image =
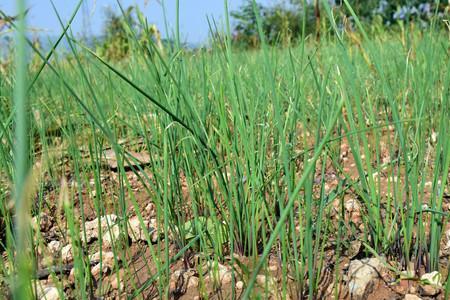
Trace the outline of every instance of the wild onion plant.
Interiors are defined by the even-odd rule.
[[[173,264],[183,259],[186,268],[194,255],[199,262],[200,295],[207,298],[210,294],[200,267],[227,264],[233,268],[230,297],[247,299],[274,293],[309,298],[320,297],[324,278],[332,273],[333,294],[338,297],[338,285],[342,279],[340,263],[354,244],[359,244],[357,257],[384,256],[396,272],[411,270],[442,271],[440,264],[441,239],[448,220],[447,206],[450,157],[449,42],[445,34],[432,27],[421,32],[405,25],[399,32],[369,36],[364,25],[353,15],[357,31],[342,29],[334,22],[335,16],[324,0],[330,31],[317,42],[303,36],[299,44],[284,48],[270,47],[264,40],[261,20],[257,20],[262,49],[236,52],[232,45],[232,34],[227,12],[223,33],[215,33],[219,26],[211,19],[211,48],[191,50],[182,48],[178,25],[173,38],[175,43],[166,47],[164,53],[150,40],[144,44],[139,35],[150,31],[147,19],[138,11],[141,33],[124,18],[131,54],[122,61],[108,61],[71,34],[70,26],[81,4],[80,0],[68,22],[61,20],[61,36],[47,54],[28,43],[30,50],[42,63],[40,68],[25,68],[25,40],[18,43],[17,67],[10,80],[0,79],[0,140],[2,247],[6,254],[0,266],[3,289],[12,288],[18,300],[40,289],[32,278],[42,263],[41,253],[47,242],[37,228],[30,228],[26,216],[37,217],[54,205],[48,196],[51,192],[58,196],[56,219],[66,243],[72,245],[74,256],[74,287],[71,297],[85,299],[108,293],[108,282],[102,278],[96,282],[91,274],[90,257],[113,227],[110,223],[95,245],[87,246],[85,223],[94,216],[118,215],[121,238],[112,247],[115,257],[114,277],[129,282],[127,291],[134,298],[153,290],[156,296],[170,297],[169,285]],[[128,243],[129,217],[136,215],[144,228],[142,194],[147,197],[143,204],[154,203],[158,225],[154,232],[145,232],[146,244],[139,244],[138,251]],[[105,149],[111,149],[117,159],[114,185],[105,185]],[[346,202],[349,198],[360,206],[362,225],[356,225],[346,217]],[[279,284],[269,280],[263,284],[257,283],[257,275],[272,276],[268,267],[275,262],[281,267]],[[152,162],[147,166],[129,163],[136,160],[130,151],[146,151]],[[134,253],[139,253],[145,278],[140,278],[133,264],[126,263]],[[27,176],[33,176],[37,191],[25,202]],[[57,49],[62,39],[67,39],[70,54],[59,55]],[[54,271],[51,276],[64,296],[64,283]],[[341,149],[346,147],[352,166],[344,162]],[[243,292],[233,288],[238,280],[245,282]],[[21,20],[16,29],[23,34],[25,28]],[[141,184],[141,190],[136,191],[132,177]],[[124,141],[143,141],[127,147]],[[15,207],[8,205],[13,197],[17,198]],[[152,233],[160,237],[153,244]],[[126,13],[118,0],[118,9]]]

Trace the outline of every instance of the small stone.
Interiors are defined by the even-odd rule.
[[[91,270],[92,275],[95,277],[99,277],[100,273],[105,274],[113,270],[114,269],[115,261],[115,256],[113,252],[102,252],[102,256],[100,256],[100,252],[98,252],[91,256],[91,262],[93,262],[100,261],[100,257],[102,262],[100,267],[100,263],[96,264]],[[120,258],[116,260],[120,261]]]
[[[102,216],[102,217],[94,219],[94,220],[86,222],[85,225],[86,237],[87,241],[85,242],[89,243],[94,240],[98,238],[100,233],[99,234],[100,229],[102,230],[103,234],[104,235],[105,235],[108,228],[112,228],[116,223],[117,219],[118,219],[116,215],[112,214],[110,215]],[[80,231],[80,236],[83,241],[84,237],[84,233]],[[100,228],[99,226],[100,223]]]
[[[38,294],[38,298],[41,300],[59,300],[60,298],[59,292],[57,288],[53,286],[49,286],[45,287],[42,287]]]
[[[421,281],[422,281],[428,284],[437,286],[438,287],[442,287],[441,280],[442,276],[439,272],[435,271],[434,272],[423,274],[421,277]]]
[[[70,271],[68,278],[68,281],[71,283],[75,283],[75,268],[72,268]]]
[[[114,269],[115,263],[115,256],[113,252],[102,252],[102,256],[100,256],[100,252],[98,252],[91,256],[91,262],[95,262],[100,261],[100,257],[101,259],[101,265],[100,262],[94,266],[91,270],[92,275],[97,278],[99,277],[100,273],[102,274],[106,274]],[[120,261],[119,257],[118,259],[117,258],[118,262]]]
[[[190,283],[193,286],[197,284],[198,287],[198,280],[199,279],[194,276],[195,273],[193,269],[183,270],[185,269],[181,269],[174,272],[173,272],[170,278],[169,286],[169,290],[172,291],[179,290],[183,290],[188,288]]]
[[[91,262],[102,261],[102,264],[107,266],[111,268],[111,270],[114,266],[115,262],[115,255],[113,252],[109,251],[102,251],[101,255],[100,256],[100,252],[98,252],[94,254],[90,257]],[[119,257],[117,257],[117,261],[119,262],[121,261]]]
[[[350,242],[350,246],[345,253],[348,258],[351,259],[352,259],[360,253],[362,245],[362,242],[358,240],[355,240]]]
[[[265,285],[266,281],[266,276],[264,275],[257,275],[256,280],[256,282],[260,285]]]
[[[274,264],[270,265],[269,266],[269,271],[274,272],[278,271],[278,265]]]
[[[147,230],[148,233],[149,227],[149,221],[143,220],[143,223],[144,227],[142,226],[138,216],[134,216],[129,220],[128,229],[128,234],[132,241],[133,242],[144,241],[146,240],[145,231]]]
[[[240,281],[236,282],[236,289],[241,290],[242,290],[244,286],[244,282],[243,281]]]
[[[154,203],[149,203],[145,208],[145,210],[148,216],[151,217],[155,217],[156,215],[156,208]]]
[[[408,293],[409,292],[411,294],[418,294],[419,290],[419,288],[417,284],[412,284],[414,285],[410,285]]]
[[[365,299],[368,293],[370,293],[374,285],[374,281],[378,276],[384,268],[382,261],[378,258],[369,258],[371,259],[355,260],[351,261],[348,272],[349,282],[348,286],[352,299]]]
[[[151,237],[151,242],[152,244],[156,244],[160,239],[160,235],[158,233],[156,229],[153,232],[152,230]]]
[[[439,272],[435,271],[434,272],[428,273],[425,274],[421,276],[422,285],[420,286],[421,294],[424,296],[434,296],[440,293],[442,287],[441,280],[442,276]]]
[[[162,232],[158,231],[157,221],[156,218],[152,218],[149,222],[148,230],[150,234],[151,242],[153,244],[157,243],[160,239],[160,234],[161,236]]]
[[[404,298],[404,300],[421,300],[423,299],[415,295],[411,294],[406,294]]]
[[[349,199],[351,200],[347,200],[344,204],[344,206],[347,212],[359,212],[360,210],[360,206],[359,202],[355,199]]]
[[[197,288],[199,285],[199,278],[194,276],[193,276],[188,279],[187,289],[188,288]]]
[[[120,282],[120,279],[119,281],[117,276],[113,276],[111,280],[110,281],[111,289],[113,290],[117,290],[119,286]]]
[[[112,290],[116,290],[123,291],[124,287],[124,285],[123,281],[118,280],[118,277],[114,275],[110,282]],[[123,279],[122,276],[121,278]]]
[[[61,249],[61,242],[57,241],[58,240],[53,240],[48,243],[48,248],[49,252],[53,255],[58,254]]]
[[[73,259],[73,253],[72,244],[69,244],[65,246],[61,249],[61,256],[63,263],[70,263]]]
[[[115,225],[107,229],[103,236],[103,246],[107,247],[113,247],[113,246],[118,240],[120,236],[120,229],[118,225]]]
[[[438,288],[436,288],[430,285],[426,285],[424,286],[420,286],[420,291],[421,295],[426,296],[430,296],[430,297],[438,295],[440,293],[440,289]]]
[[[232,275],[231,271],[228,271],[222,274],[221,275],[221,280],[222,284],[227,284],[231,283],[232,279]]]
[[[219,263],[212,262],[208,262],[205,267],[206,267],[205,271],[209,269],[209,272],[208,277],[212,279],[214,282],[223,284],[227,284],[231,283],[232,279],[232,273],[230,268],[226,266]]]
[[[91,274],[94,278],[98,279],[102,273],[103,273],[101,268],[100,265],[101,264],[99,264],[95,265],[95,266],[91,268]],[[107,271],[106,268],[103,268],[105,272]]]

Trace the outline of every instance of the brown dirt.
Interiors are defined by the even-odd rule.
[[[145,242],[131,244],[120,254],[123,262],[127,267],[111,272],[102,278],[102,285],[98,279],[95,284],[95,294],[106,299],[124,299],[141,287],[154,275],[157,269],[149,247]],[[360,255],[362,247],[356,241],[354,234],[361,235],[364,231],[361,207],[356,193],[350,188],[344,198],[344,202],[353,201],[345,211],[345,223],[349,224],[347,236],[354,239],[348,241],[354,249],[349,248],[341,257],[341,262],[336,262],[331,239],[326,261],[320,281],[319,296],[324,299],[334,299],[333,285],[335,281],[332,266],[337,263],[341,274],[345,274],[349,262]],[[233,288],[232,283],[218,284],[211,278],[205,278],[203,285],[191,287],[181,285],[171,289],[170,283],[165,283],[172,299],[204,299],[230,299]],[[67,233],[64,228],[65,218],[59,214],[60,208],[58,202],[59,196],[54,188],[49,188],[45,195],[46,205],[43,211],[51,217],[50,225],[41,226],[41,231],[46,242],[57,239],[67,242]],[[137,214],[132,206],[136,203],[144,218],[154,217],[156,211],[145,210],[151,202],[153,192],[148,190],[134,172],[128,170],[126,174],[131,190],[125,189],[124,198],[129,209],[126,214],[130,216]],[[377,300],[386,299],[402,299],[406,293],[420,294],[418,281],[408,280],[401,280],[394,284],[389,284],[385,281],[378,279],[367,299]],[[96,207],[94,185],[77,187],[74,180],[69,180],[70,191],[75,193],[77,219],[81,214],[81,202],[85,220],[94,220],[98,214]],[[105,168],[102,172],[101,184],[103,192],[101,196],[107,214],[120,212],[118,189],[118,176],[115,171]],[[351,180],[357,180],[359,177],[354,158],[345,139],[340,148],[341,155],[340,160],[343,171]],[[201,277],[205,274],[199,274],[198,269],[203,267],[194,262],[195,253],[190,253],[170,264],[170,274],[183,269],[193,271],[192,277]],[[379,194],[385,199],[391,195],[389,188],[393,179],[386,176],[393,171],[402,177],[403,171],[400,167],[398,170],[383,169],[378,171],[375,179],[379,181]],[[276,258],[272,258],[268,264],[274,266],[269,276],[274,279],[276,286],[270,299],[281,299],[281,266]],[[332,162],[327,162],[327,171],[325,175],[326,193],[336,188],[340,180],[340,172],[334,168]],[[141,299],[156,299],[160,297],[156,280],[153,284],[144,289],[141,294]],[[341,279],[338,284],[338,299],[351,299],[345,281]],[[302,298],[293,278],[286,279],[288,284],[287,288],[292,298]],[[182,194],[188,210],[189,206],[189,193],[184,174],[179,174],[182,181]],[[332,205],[334,222],[339,221],[341,200],[337,199]],[[120,291],[110,286],[119,272],[125,287]],[[239,255],[237,260],[251,270],[253,260]],[[68,285],[65,290],[70,299],[74,287],[66,275],[62,280]],[[384,142],[380,144],[383,162],[387,162],[390,158]],[[170,244],[169,252],[171,258],[178,252],[175,244]],[[443,271],[448,265],[448,255],[444,255],[441,261]],[[45,267],[44,255],[40,253],[38,267]],[[432,188],[426,184],[425,198],[429,198]],[[91,254],[98,250],[98,246],[90,246],[87,251]],[[444,206],[450,209],[450,199],[446,197]],[[159,253],[164,253],[164,242],[159,244]],[[257,287],[254,292],[264,294],[264,289]],[[145,174],[152,179],[150,171],[145,169]],[[230,261],[224,261],[224,265],[231,268]],[[238,298],[242,290],[235,290]],[[434,298],[443,299],[442,293]],[[391,278],[395,278],[395,274],[388,274]],[[161,265],[165,262],[159,257]],[[446,241],[442,241],[442,249]],[[71,175],[70,170],[65,173]],[[319,185],[314,188],[318,191]],[[321,178],[316,178],[319,183]],[[319,168],[317,174],[321,174]],[[94,178],[90,178],[91,184]],[[446,229],[450,229],[448,223]],[[240,269],[239,265],[234,268]],[[445,279],[447,274],[443,273]]]

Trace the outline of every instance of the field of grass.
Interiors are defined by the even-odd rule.
[[[350,299],[347,272],[350,261],[382,256],[386,276],[392,280],[382,286],[400,298],[411,290],[396,289],[404,281],[421,285],[420,275],[438,270],[442,277],[442,287],[436,297],[446,298],[449,291],[447,235],[450,203],[449,179],[450,151],[450,45],[448,32],[429,29],[421,31],[407,27],[397,32],[367,37],[364,33],[345,32],[315,41],[308,39],[290,48],[280,49],[263,46],[261,50],[235,51],[226,40],[216,42],[211,49],[190,51],[175,47],[159,54],[153,45],[143,46],[130,35],[132,54],[121,62],[106,62],[72,38],[70,56],[42,53],[40,62],[24,71],[9,69],[0,76],[0,192],[3,259],[0,263],[1,294],[29,297],[50,283],[58,289],[60,298],[89,299],[100,297],[192,299],[197,298]],[[116,216],[92,241],[88,237],[87,222],[112,213]],[[99,251],[100,272],[94,274],[90,256]],[[140,240],[132,236],[131,219],[143,228]],[[66,262],[59,249],[71,244],[72,259]],[[113,263],[103,272],[102,263],[108,252],[114,253]],[[61,247],[50,254],[48,244],[58,240]],[[197,283],[186,287],[180,278],[189,281],[194,276]],[[45,279],[36,279],[41,272],[48,273]]]

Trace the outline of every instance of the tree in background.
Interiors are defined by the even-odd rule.
[[[234,43],[241,46],[256,47],[259,45],[259,41],[257,21],[257,17],[254,11],[253,6],[252,0],[248,0],[236,11],[232,11],[231,14],[232,18],[236,21],[236,25],[234,26],[234,30],[233,39]],[[263,13],[265,9],[261,4],[258,4],[258,10],[260,14],[261,19],[264,20]]]
[[[305,20],[307,33],[311,30],[313,18],[307,14],[301,9],[290,1],[282,1],[272,6],[264,6],[257,3],[257,10],[259,10],[263,33],[268,43],[271,44],[281,43],[283,45],[287,45],[293,42],[301,36],[303,20]],[[236,11],[231,12],[231,15],[235,21],[233,36],[233,40],[235,45],[247,47],[255,47],[259,46],[260,41],[258,32],[257,19],[253,9],[253,0],[246,0],[242,6]]]
[[[291,8],[287,7],[283,5],[278,5],[266,10],[265,20],[263,29],[265,34],[268,38],[269,43],[273,44],[280,43],[284,46],[288,46],[291,42],[295,42],[301,35],[302,30],[302,26],[301,19],[302,21],[301,11],[295,10]]]
[[[120,60],[129,56],[131,52],[132,43],[131,39],[135,38],[143,46],[148,48],[149,50],[154,48],[149,47],[149,43],[154,43],[156,48],[160,53],[164,52],[163,44],[159,30],[154,24],[150,25],[146,21],[144,16],[137,6],[130,6],[121,14],[117,14],[111,10],[107,10],[106,15],[106,19],[101,40],[97,44],[97,52],[109,60]],[[132,28],[132,30],[134,37],[132,37],[129,28]]]
[[[327,18],[323,18],[324,13],[323,0],[284,0],[270,6],[265,6],[258,4],[264,34],[270,44],[280,43],[285,45],[299,38],[302,33],[302,23],[306,24],[305,34],[315,34],[318,38],[320,34],[329,28]],[[433,0],[348,0],[348,2],[360,20],[369,26],[375,23],[380,23],[384,26],[389,27],[404,22],[414,22],[423,27],[429,26],[435,16],[444,25],[443,19],[450,17],[450,4],[448,0],[442,0],[438,3]],[[234,40],[237,45],[249,47],[255,47],[259,45],[259,38],[257,28],[256,17],[253,11],[253,0],[246,0],[239,10],[231,13],[236,23],[234,27]],[[333,10],[337,22],[342,28],[351,27],[354,21],[349,10],[343,0],[326,0]]]
[[[126,29],[127,23],[133,26],[137,25],[136,19],[133,13],[135,8],[131,6],[126,9],[125,14],[117,14],[109,8],[106,12],[106,19],[103,34],[102,41],[97,51],[100,55],[105,57],[110,60],[119,60],[129,55],[130,48],[129,37]]]

